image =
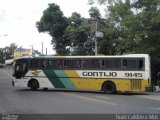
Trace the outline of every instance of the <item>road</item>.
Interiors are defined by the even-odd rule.
[[[0,113],[25,114],[108,114],[135,113],[160,113],[160,93],[119,93],[112,95],[105,94],[101,92],[89,91],[77,91],[61,90],[63,89],[57,90],[53,90],[53,89],[46,91],[41,90],[35,91],[30,91],[30,89],[24,88],[16,88],[12,87],[11,82],[12,77],[11,75],[11,71],[3,69],[0,69]]]

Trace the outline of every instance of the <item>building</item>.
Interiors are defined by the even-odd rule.
[[[16,59],[20,57],[26,56],[30,56],[32,54],[31,49],[28,49],[20,47],[21,48],[16,48],[18,49],[14,50],[14,59]]]

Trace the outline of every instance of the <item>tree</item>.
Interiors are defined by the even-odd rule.
[[[70,49],[71,55],[92,55],[93,53],[93,46],[94,46],[92,38],[90,36],[90,24],[89,24],[87,19],[81,18],[81,15],[75,12],[76,13],[72,13],[72,16],[68,18],[68,20],[70,23],[70,25],[66,28],[65,33],[66,38],[69,42],[70,40]]]
[[[53,3],[54,4],[49,4],[49,6],[45,11],[44,9],[43,15],[40,20],[40,21],[36,23],[37,27],[39,32],[47,32],[52,36],[52,40],[51,42],[53,45],[53,47],[56,51],[58,55],[67,55],[68,53],[68,52],[67,48],[66,48],[69,43],[70,42],[65,39],[64,32],[65,30],[68,25],[67,20],[67,18],[63,16],[63,12],[61,11],[59,6]]]
[[[154,81],[153,84],[157,83],[156,82],[156,76],[157,74],[160,70],[160,39],[160,19],[160,0],[144,1],[137,0],[134,4],[134,7],[140,11],[141,12],[137,13],[137,17],[140,23],[142,23],[138,26],[139,30],[137,31],[142,33],[138,36],[140,39],[140,44],[139,48],[140,52],[145,52],[150,54],[151,55],[152,69],[152,77]]]
[[[0,63],[4,63],[4,61],[3,56],[4,58],[3,52],[3,48],[0,48]]]
[[[97,36],[96,40],[97,38],[98,48],[98,54],[111,55],[117,54],[116,53],[116,48],[117,42],[116,44],[117,37],[115,33],[117,31],[114,31],[114,27],[109,22],[107,19],[101,18],[101,15],[99,9],[96,7],[91,7],[91,10],[90,8],[89,12],[92,22],[91,28],[92,30],[92,34],[93,36],[91,37],[95,37],[95,32],[98,31],[103,33],[103,38],[98,38]],[[97,29],[96,27],[97,25]]]
[[[6,48],[0,48],[0,63],[5,63],[5,60],[12,59],[13,59],[14,55],[13,57],[14,51],[17,47],[18,46],[14,43],[9,44],[11,45],[4,47]]]
[[[96,7],[91,7],[89,10],[89,14],[91,18],[96,19],[100,19],[101,17],[101,15],[99,9]]]
[[[160,56],[159,49],[160,51],[160,40],[159,42],[160,34],[160,27],[157,26],[160,26],[160,6],[160,0],[145,1],[139,0],[132,1],[128,0],[119,0],[115,1],[105,0],[98,0],[99,2],[104,4],[106,1],[109,5],[107,7],[108,10],[106,14],[108,23],[107,24],[113,28],[109,28],[119,34],[118,35],[117,44],[118,42],[118,49],[117,54],[136,53],[145,53],[149,54],[153,57],[156,56]]]
[[[112,0],[114,1],[106,0],[98,0],[99,2],[103,4],[106,2],[108,3],[107,7],[108,11],[106,13],[107,19],[109,26],[113,26],[109,30],[114,30],[118,37],[116,37],[117,45],[117,50],[116,54],[137,53],[145,53],[150,55],[151,56],[152,68],[153,73],[152,78],[155,79],[155,77],[158,71],[160,71],[160,39],[160,9],[160,0],[132,0],[134,1],[126,0]],[[114,34],[110,34],[110,36],[114,38]]]
[[[16,50],[18,46],[17,45],[16,43],[11,43],[8,48],[9,53],[8,51],[8,57],[9,59],[13,59],[14,55],[13,57],[14,53],[14,50]]]

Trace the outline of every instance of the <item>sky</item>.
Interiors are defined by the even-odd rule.
[[[40,51],[38,52],[42,52],[42,41],[44,50],[43,52],[44,54],[47,47],[48,54],[55,54],[55,50],[54,52],[53,47],[51,44],[51,40],[52,38],[46,33],[39,33],[36,27],[36,22],[40,20],[41,16],[43,15],[43,11],[47,8],[49,3],[54,3],[60,6],[60,8],[63,12],[65,17],[70,17],[73,12],[77,12],[81,14],[82,17],[89,18],[89,14],[88,11],[91,7],[92,6],[88,5],[88,0],[0,0],[0,48],[3,48],[10,45],[11,43],[15,43],[19,46],[18,47],[22,46],[24,48],[31,49],[33,44],[33,49]],[[103,6],[95,5],[100,9],[102,16],[106,13],[104,11],[105,7]]]

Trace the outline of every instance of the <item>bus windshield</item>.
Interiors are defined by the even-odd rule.
[[[14,75],[16,78],[20,78],[24,76],[26,74],[27,70],[28,61],[26,60],[20,60],[22,61],[16,60],[18,61],[15,61],[14,71]]]

